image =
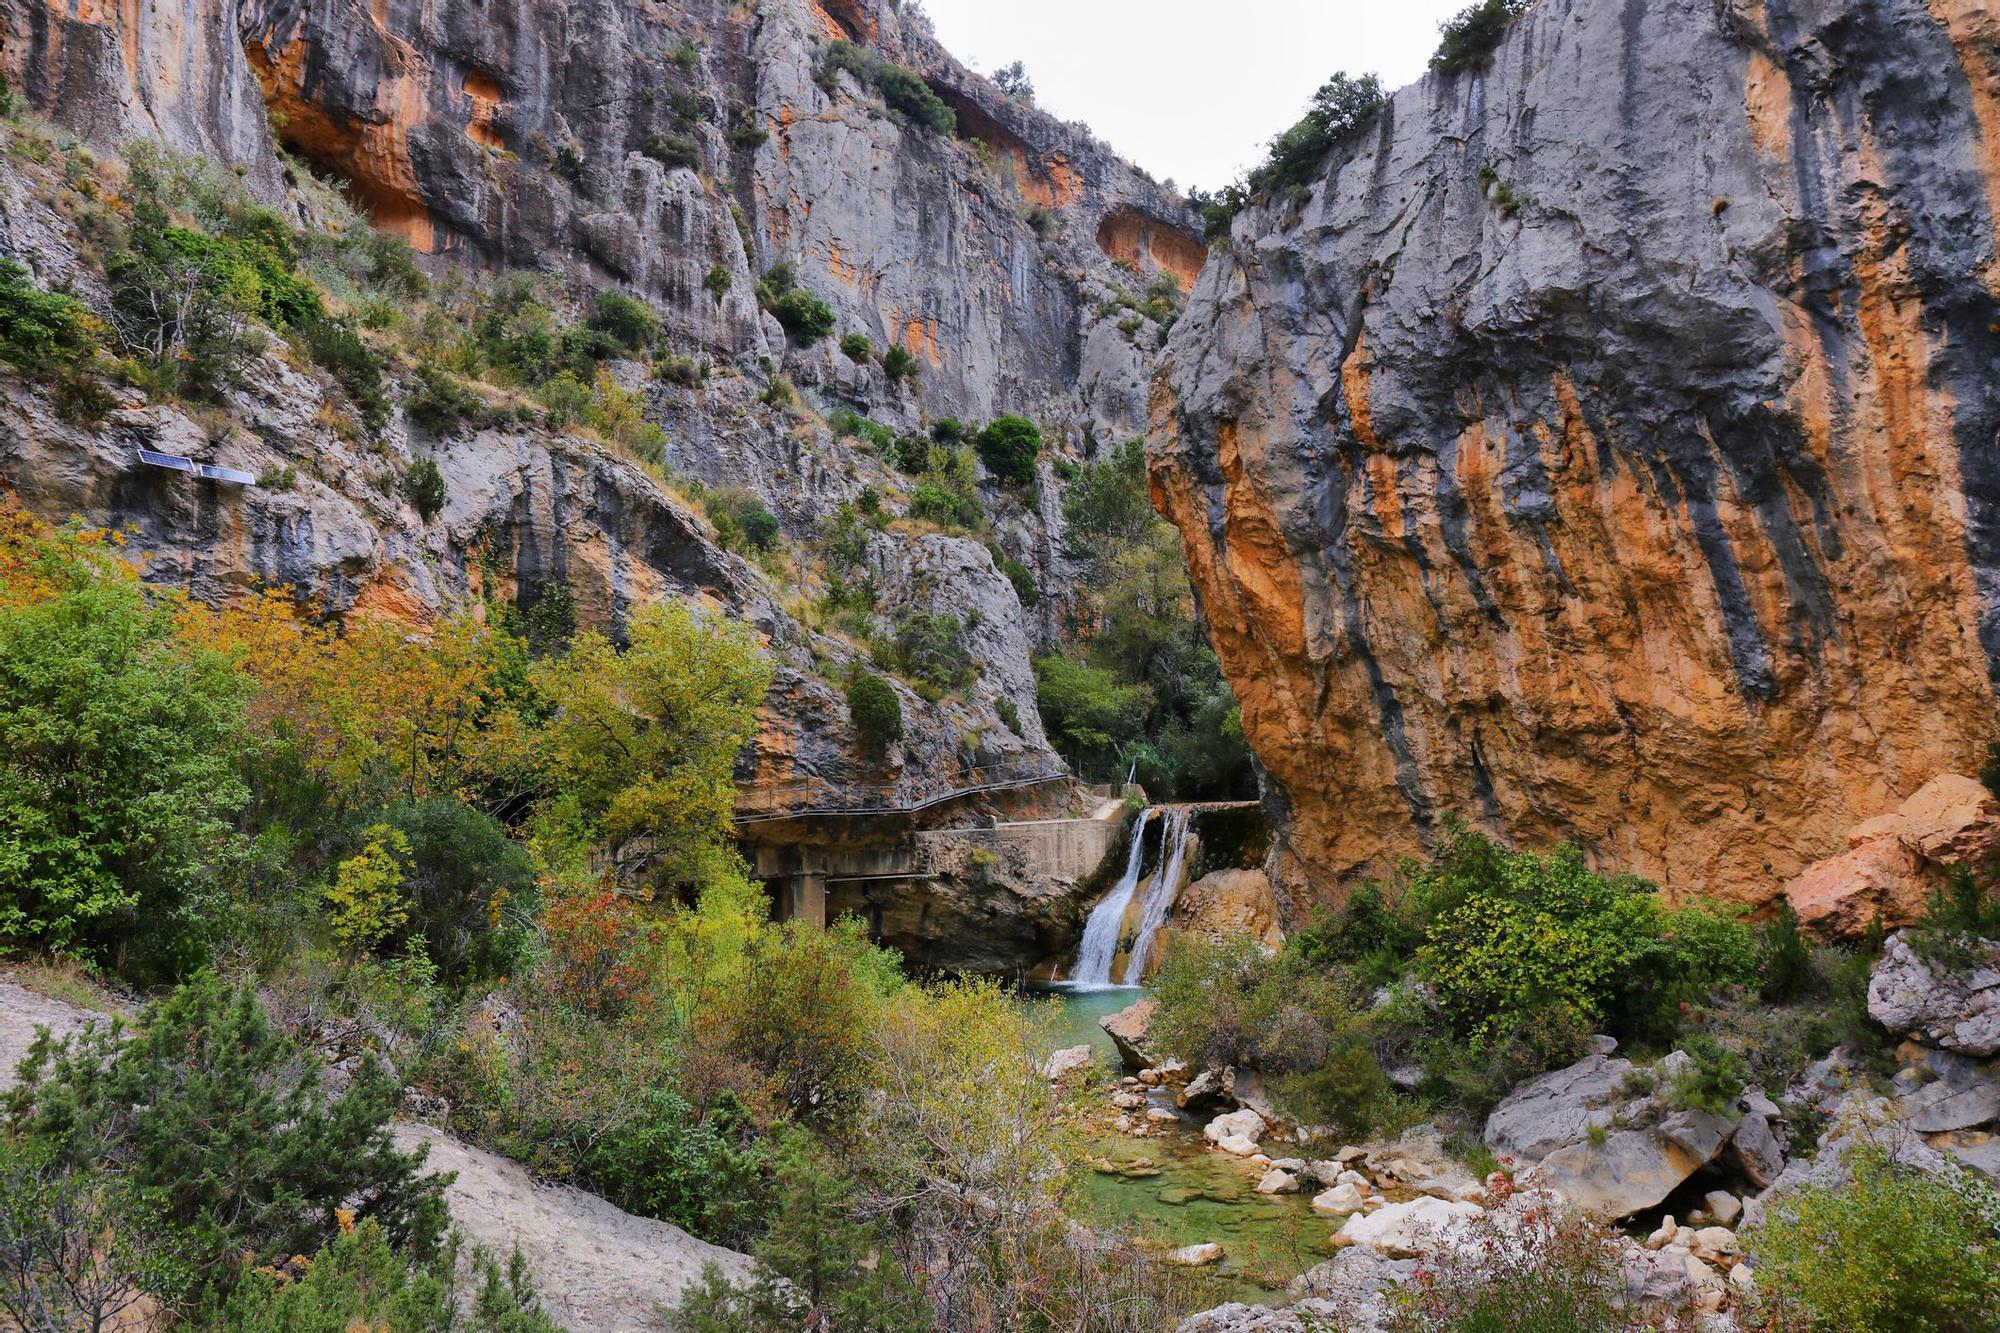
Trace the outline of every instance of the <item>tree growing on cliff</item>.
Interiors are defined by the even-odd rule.
[[[1430,62],[1430,69],[1441,73],[1451,74],[1482,67],[1488,63],[1508,29],[1531,7],[1533,0],[1482,0],[1459,11],[1440,25],[1441,41]]]
[[[976,438],[977,453],[981,462],[996,480],[1011,486],[1024,486],[1034,481],[1042,443],[1042,434],[1036,423],[1017,415],[1007,414],[997,418],[983,429]]]
[[[851,718],[865,750],[872,756],[881,757],[889,744],[903,736],[903,717],[899,699],[893,687],[879,676],[861,672],[846,685],[846,698]]]

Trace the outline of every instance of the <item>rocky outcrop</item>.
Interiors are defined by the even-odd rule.
[[[28,385],[0,378],[0,481],[39,513],[132,530],[146,572],[213,602],[277,584],[326,615],[383,614],[423,623],[492,597],[529,612],[546,594],[565,593],[580,625],[619,632],[631,610],[662,597],[686,598],[751,621],[779,666],[743,777],[746,812],[909,806],[966,786],[991,767],[1061,771],[1040,727],[1029,655],[1055,635],[1074,576],[1061,531],[1063,468],[1143,428],[1148,368],[1163,329],[1131,316],[1162,272],[1190,279],[1199,248],[1186,206],[1083,131],[1006,95],[949,57],[918,15],[886,0],[641,3],[430,5],[411,0],[174,0],[145,8],[0,0],[0,70],[36,109],[105,149],[152,140],[232,170],[253,194],[311,229],[330,225],[324,192],[302,186],[288,159],[342,185],[377,226],[406,238],[432,267],[534,269],[551,301],[573,314],[596,287],[643,296],[662,320],[659,352],[695,369],[690,383],[617,362],[609,372],[668,434],[663,468],[650,471],[505,402],[498,426],[430,435],[396,413],[368,439],[339,393],[295,356],[262,357],[219,415],[126,399],[103,424],[77,428]],[[906,524],[910,483],[877,449],[826,424],[841,409],[912,434],[947,414],[975,423],[1010,410],[1041,422],[1051,462],[1030,494],[984,482],[990,532],[976,542]],[[720,550],[698,492],[722,486],[752,492],[800,550],[846,502],[881,501],[860,569],[879,592],[870,628],[816,633],[807,588]],[[839,688],[874,636],[915,615],[955,616],[977,678],[939,700],[899,683],[905,738],[882,756],[863,752]],[[59,160],[0,178],[0,252],[106,309],[73,209],[50,205],[67,187]],[[905,882],[895,907],[926,965],[1006,969],[1040,959],[1070,922],[1066,903],[997,903],[999,921],[1026,923],[980,952],[950,947],[962,916],[930,913]],[[874,81],[826,63],[836,40],[911,71],[956,112],[957,132],[925,126],[886,105]],[[758,303],[757,280],[781,263],[833,310],[834,336],[800,348]],[[944,808],[898,825],[1065,813],[1066,787]],[[233,489],[142,468],[137,445],[248,470],[261,484]],[[422,456],[438,462],[450,497],[442,514],[425,521],[399,496],[394,478]],[[1008,895],[1007,875],[933,880],[968,901]],[[769,828],[784,846],[850,837],[853,828]],[[1028,610],[1001,560],[1018,562],[1047,594]],[[893,347],[914,358],[915,376],[890,377],[880,360]],[[845,334],[865,336],[872,358],[840,351]],[[412,367],[388,366],[392,401]]]
[[[1251,207],[1212,255],[1156,376],[1149,444],[1157,504],[1182,530],[1208,623],[1282,823],[1281,884],[1333,896],[1349,875],[1386,869],[1452,810],[1531,843],[1570,838],[1670,888],[1756,901],[1835,845],[1841,831],[1975,758],[1997,731],[1994,685],[2000,638],[2000,388],[1995,213],[2000,204],[2000,23],[1967,0],[1543,0],[1511,29],[1487,69],[1430,77],[1398,94],[1304,194]]]
[[[1268,950],[1277,950],[1285,940],[1278,918],[1279,913],[1268,878],[1261,869],[1230,869],[1212,872],[1186,887],[1176,900],[1167,927],[1162,931],[1155,957],[1164,957],[1170,936],[1180,934],[1212,942],[1249,938]]]
[[[1847,851],[1817,862],[1785,883],[1781,891],[1806,927],[1827,938],[1855,938],[1878,922],[1891,929],[1913,924],[1951,867],[1981,868],[2000,843],[2000,803],[1981,783],[1961,775],[1946,774],[1932,780],[1892,812],[1863,822],[1846,833]]]
[[[731,1282],[746,1283],[754,1272],[749,1257],[700,1240],[672,1224],[626,1213],[602,1199],[575,1188],[540,1184],[520,1164],[472,1147],[426,1124],[398,1124],[394,1138],[401,1149],[427,1148],[426,1168],[455,1175],[445,1194],[453,1223],[473,1241],[504,1257],[519,1249],[543,1304],[562,1327],[622,1333],[649,1333],[662,1327],[660,1311],[676,1305],[687,1288],[701,1282],[704,1266],[714,1263]]]
[[[1158,1001],[1149,997],[1137,1001],[1123,1010],[1099,1018],[1099,1025],[1112,1040],[1125,1064],[1135,1071],[1155,1066],[1160,1062],[1149,1040],[1149,1029]]]
[[[1908,932],[1891,936],[1869,982],[1867,1003],[1870,1016],[1894,1033],[1908,1035],[1934,1047],[1981,1059],[2000,1055],[2000,942],[1980,941],[1972,947],[1968,965],[1955,966],[1920,955]]]
[[[521,1165],[464,1143],[427,1124],[399,1123],[392,1128],[397,1146],[405,1151],[424,1150],[427,1173],[453,1175],[445,1196],[453,1225],[503,1259],[519,1249],[543,1304],[563,1327],[631,1333],[661,1328],[659,1311],[677,1304],[684,1289],[700,1281],[705,1265],[714,1264],[732,1281],[746,1282],[754,1272],[750,1257],[700,1240],[668,1223],[628,1214],[602,1199],[571,1187],[542,1185]],[[0,979],[0,1093],[14,1086],[16,1066],[43,1027],[60,1039],[109,1018],[102,1013]]]

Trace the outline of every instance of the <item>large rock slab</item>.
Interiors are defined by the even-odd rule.
[[[1099,1026],[1109,1035],[1126,1065],[1134,1070],[1152,1067],[1159,1063],[1156,1052],[1148,1041],[1150,1024],[1158,1002],[1149,997],[1137,1001],[1123,1010],[1099,1018]]]
[[[429,1149],[428,1170],[456,1173],[446,1197],[453,1220],[473,1240],[505,1257],[518,1247],[548,1310],[565,1328],[613,1333],[655,1333],[664,1326],[658,1311],[676,1304],[687,1287],[700,1281],[705,1264],[716,1263],[731,1280],[746,1281],[754,1269],[748,1256],[701,1241],[671,1224],[628,1214],[601,1198],[573,1188],[540,1184],[519,1164],[468,1145],[429,1125],[401,1124],[394,1130],[398,1146],[408,1151],[422,1145]]]
[[[1994,1067],[1945,1051],[1930,1050],[1910,1043],[1904,1048],[1911,1061],[1895,1076],[1896,1109],[1916,1131],[1927,1134],[1970,1129],[2000,1121],[2000,1074]]]
[[[1890,937],[1869,981],[1868,1002],[1869,1015],[1891,1031],[1949,1051],[1984,1059],[2000,1054],[2000,942],[1983,941],[1975,951],[1977,961],[1969,968],[1946,970],[1932,966],[1919,957],[1907,932]]]
[[[1439,1199],[1426,1196],[1402,1203],[1389,1204],[1371,1213],[1352,1215],[1335,1236],[1337,1243],[1365,1246],[1393,1258],[1411,1258],[1452,1246],[1463,1229],[1485,1215],[1485,1209],[1474,1203]]]
[[[1802,924],[1825,938],[1856,938],[1877,919],[1893,929],[1916,922],[1929,896],[1942,882],[1946,867],[1981,863],[2000,843],[2000,805],[1980,781],[1950,772],[1933,779],[1889,813],[1866,820],[1847,831],[1847,850],[1812,864],[1786,883],[1781,891],[1798,913]]]
[[[1663,1202],[1672,1191],[1719,1155],[1736,1126],[1721,1117],[1698,1111],[1680,1111],[1648,1129],[1608,1131],[1602,1143],[1583,1142],[1564,1147],[1544,1158],[1531,1177],[1537,1185],[1558,1191],[1575,1207],[1610,1218],[1625,1217]]]
[[[49,997],[8,980],[0,980],[0,1093],[14,1087],[17,1067],[35,1041],[39,1028],[46,1028],[58,1039],[69,1036],[94,1023],[107,1024],[112,1021],[106,1014],[69,1002]]]
[[[1618,1109],[1631,1098],[1623,1089],[1635,1066],[1628,1060],[1595,1053],[1574,1064],[1539,1077],[1513,1091],[1490,1113],[1484,1135],[1487,1146],[1496,1156],[1511,1158],[1522,1166],[1535,1164],[1559,1149],[1584,1140],[1592,1127],[1609,1127]]]

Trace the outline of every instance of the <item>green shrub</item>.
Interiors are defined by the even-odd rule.
[[[921,474],[929,462],[930,442],[918,436],[900,436],[894,440],[890,453],[889,460],[898,470],[911,475]]]
[[[930,426],[930,436],[934,442],[944,445],[955,445],[967,439],[971,433],[961,420],[951,417],[936,419]]]
[[[449,371],[434,365],[424,364],[417,367],[415,384],[406,391],[404,407],[409,420],[418,427],[435,435],[447,434],[463,423],[477,423],[485,417],[484,400]]]
[[[727,267],[719,263],[711,266],[704,278],[704,287],[719,304],[733,285],[733,277]]]
[[[708,503],[709,513],[716,526],[718,537],[725,548],[760,553],[775,549],[781,536],[780,522],[757,495],[747,490],[733,487],[716,492]]]
[[[911,353],[901,346],[891,346],[884,355],[882,364],[884,372],[891,382],[913,381],[918,377],[920,366],[918,359]]]
[[[1762,1314],[1782,1329],[1908,1331],[1993,1329],[2000,1304],[2000,1231],[1996,1231],[1990,1189],[1982,1192],[1956,1173],[1936,1177],[1896,1164],[1880,1149],[1867,1144],[1850,1154],[1851,1182],[1829,1181],[1808,1184],[1779,1196],[1769,1207],[1764,1224],[1743,1237],[1753,1259]]]
[[[447,500],[447,487],[442,473],[434,459],[426,456],[417,458],[404,473],[400,483],[403,493],[425,522],[431,521],[442,511]]]
[[[249,984],[236,989],[205,973],[148,1008],[136,1035],[114,1028],[91,1028],[59,1043],[43,1032],[21,1065],[19,1085],[6,1102],[10,1132],[78,1167],[97,1163],[149,1194],[160,1220],[182,1234],[198,1287],[228,1288],[244,1270],[244,1260],[275,1261],[317,1250],[335,1235],[335,1208],[379,1222],[391,1240],[421,1258],[433,1252],[444,1226],[443,1177],[419,1175],[423,1157],[395,1149],[388,1124],[400,1098],[399,1086],[368,1060],[338,1099],[325,1094],[316,1061],[272,1027]]]
[[[707,1266],[700,1284],[690,1286],[673,1314],[673,1327],[685,1333],[787,1333],[795,1329],[825,1328],[870,1333],[914,1333],[934,1327],[923,1302],[907,1281],[880,1222],[859,1222],[851,1215],[857,1192],[854,1182],[840,1172],[833,1158],[807,1135],[794,1130],[781,1138],[777,1154],[771,1229],[755,1246],[758,1272],[752,1283],[733,1287],[714,1263]]]
[[[1675,1076],[1669,1089],[1671,1100],[1678,1107],[1725,1117],[1731,1116],[1747,1079],[1747,1071],[1741,1058],[1705,1033],[1694,1033],[1683,1039],[1682,1048],[1694,1062]]]
[[[314,362],[334,376],[359,410],[363,424],[372,432],[380,430],[388,421],[390,410],[384,388],[380,361],[348,324],[336,319],[322,317],[309,320],[300,329],[300,336]]]
[[[1012,698],[1004,695],[994,699],[995,711],[1001,722],[1017,735],[1021,734],[1021,724],[1018,706]]]
[[[604,1133],[587,1143],[581,1165],[595,1190],[629,1212],[669,1221],[713,1243],[741,1247],[761,1230],[764,1216],[763,1175],[769,1155],[737,1096],[725,1088],[703,1116],[671,1088],[645,1088]]]
[[[919,613],[908,617],[896,629],[894,636],[894,659],[898,670],[914,679],[943,690],[955,689],[970,683],[975,676],[971,653],[964,643],[964,628],[956,615]]]
[[[101,350],[102,326],[81,302],[66,294],[46,292],[35,286],[27,267],[10,258],[0,258],[0,361],[28,374],[51,378],[89,364]]]
[[[1388,902],[1380,886],[1369,881],[1354,888],[1339,912],[1315,914],[1295,935],[1297,950],[1313,965],[1322,967],[1347,966],[1368,984],[1387,985],[1403,973],[1422,940],[1421,930]]]
[[[647,135],[641,146],[641,153],[662,163],[670,169],[683,168],[699,170],[700,158],[698,147],[691,140],[659,132],[654,132]]]
[[[871,755],[880,756],[890,743],[903,737],[903,717],[900,701],[893,687],[879,676],[858,673],[846,686],[846,699],[851,719],[866,749]]]
[[[1774,917],[1759,929],[1760,964],[1758,969],[1760,994],[1767,1002],[1784,1003],[1811,996],[1824,989],[1825,981],[1816,965],[1810,946],[1800,929],[1798,914],[1788,899],[1780,897]]]
[[[522,960],[530,941],[539,903],[533,866],[521,846],[490,816],[447,796],[392,810],[386,822],[405,836],[408,846],[402,883],[410,914],[394,938],[407,949],[420,946],[446,985],[467,985],[508,975]]]
[[[1479,0],[1440,25],[1441,41],[1430,62],[1430,68],[1441,73],[1450,74],[1483,67],[1488,64],[1506,32],[1531,6],[1533,0]]]
[[[977,525],[982,515],[977,499],[957,489],[926,480],[915,487],[911,494],[909,510],[912,517],[936,523],[947,528],[970,528]]]
[[[596,295],[586,316],[585,327],[615,340],[617,347],[626,350],[638,350],[650,346],[659,336],[660,322],[656,313],[644,302],[619,291],[605,290]]]
[[[1966,865],[1948,867],[1945,882],[1930,895],[1910,937],[1911,945],[1922,959],[1948,972],[1970,970],[1981,957],[1980,940],[2000,937],[2000,878],[1991,864],[1978,873]]]
[[[1757,958],[1749,929],[1734,918],[1700,907],[1666,910],[1649,884],[1627,877],[1607,878],[1589,870],[1579,849],[1564,844],[1546,855],[1508,851],[1453,820],[1432,863],[1413,876],[1412,897],[1426,934],[1415,963],[1462,1037],[1478,1042],[1528,1030],[1589,1031],[1600,1026],[1623,1039],[1665,1040],[1679,1029],[1681,1007],[1718,985],[1752,980]]]
[[[874,72],[875,85],[889,107],[919,126],[943,135],[950,135],[956,131],[956,115],[919,76],[906,69],[885,61],[877,63]]]
[[[518,1250],[504,1270],[489,1252],[476,1248],[466,1254],[462,1236],[455,1232],[432,1260],[413,1263],[393,1248],[382,1228],[370,1219],[348,1229],[310,1259],[301,1275],[288,1279],[275,1269],[261,1268],[248,1273],[208,1329],[215,1333],[410,1333],[560,1333],[560,1327],[542,1309]]]
[[[1015,415],[1002,415],[980,432],[976,442],[979,459],[995,478],[1005,484],[1016,486],[1027,485],[1035,479],[1037,462],[1042,444],[1042,433],[1033,422]]]
[[[1175,936],[1153,986],[1157,1004],[1150,1031],[1156,1041],[1197,1068],[1233,1066],[1263,1071],[1280,1103],[1301,1121],[1333,1125],[1345,1132],[1364,1133],[1389,1109],[1390,1087],[1370,1047],[1370,1025],[1344,981],[1306,963],[1294,948],[1269,956],[1253,940],[1239,937],[1218,945],[1192,936]]]
[[[1049,654],[1034,659],[1039,712],[1053,742],[1062,753],[1092,762],[1107,763],[1122,743],[1138,735],[1153,695],[1146,686],[1124,684],[1115,673],[1059,654]]]
[[[1203,216],[1205,237],[1213,241],[1226,236],[1236,215],[1256,197],[1308,189],[1328,153],[1349,142],[1373,123],[1387,99],[1377,78],[1372,74],[1354,78],[1338,72],[1317,91],[1304,118],[1270,141],[1266,161],[1242,180],[1212,194],[1198,191],[1189,194],[1190,204]]]
[[[1039,600],[1039,592],[1032,572],[1021,562],[1008,555],[996,545],[989,545],[988,549],[998,569],[1010,581],[1023,607],[1034,607]]]
[[[136,979],[176,975],[198,961],[222,911],[217,882],[240,848],[229,822],[249,797],[235,766],[247,743],[241,715],[249,687],[220,654],[190,648],[175,637],[173,603],[151,595],[114,556],[58,535],[29,547],[17,572],[52,581],[56,595],[34,604],[0,607],[0,936],[10,947],[76,954],[125,967]]]
[[[751,151],[763,145],[771,136],[755,113],[746,110],[728,134],[728,141],[733,148],[739,151]]]
[[[852,361],[858,364],[866,363],[872,358],[873,352],[872,344],[866,335],[857,332],[844,335],[840,341],[840,350]]]

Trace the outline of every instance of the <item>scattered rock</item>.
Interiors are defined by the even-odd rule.
[[[1300,1186],[1296,1176],[1274,1165],[1259,1181],[1255,1187],[1257,1192],[1263,1194],[1287,1194],[1299,1192]]]
[[[1716,1190],[1704,1194],[1704,1205],[1708,1214],[1717,1223],[1725,1227],[1731,1224],[1742,1214],[1742,1204],[1736,1196],[1726,1191]]]
[[[1186,1083],[1176,1095],[1175,1100],[1179,1106],[1193,1114],[1202,1115],[1232,1107],[1235,1103],[1225,1087],[1222,1070],[1204,1070]]]
[[[1993,1067],[1947,1051],[1935,1050],[1907,1042],[1897,1053],[1907,1061],[1895,1078],[1897,1111],[1919,1132],[1932,1133],[1970,1129],[2000,1120],[2000,1075]]]
[[[1209,1242],[1186,1246],[1172,1252],[1168,1257],[1169,1261],[1178,1265],[1192,1267],[1208,1266],[1219,1262],[1224,1256],[1223,1248],[1219,1243]]]
[[[1367,1196],[1362,1189],[1351,1183],[1340,1183],[1312,1198],[1311,1206],[1315,1212],[1331,1216],[1343,1216],[1361,1211]]]
[[[1493,1153],[1526,1164],[1538,1163],[1552,1153],[1585,1140],[1592,1126],[1609,1127],[1615,1108],[1626,1099],[1624,1083],[1634,1067],[1629,1061],[1604,1054],[1592,1054],[1569,1066],[1541,1076],[1509,1093],[1488,1117],[1484,1138]]]
[[[1252,1139],[1260,1138],[1268,1129],[1266,1122],[1256,1111],[1245,1108],[1219,1115],[1210,1120],[1203,1130],[1204,1137],[1211,1142],[1219,1143],[1229,1136],[1240,1136]]]
[[[1664,1215],[1661,1225],[1646,1238],[1645,1247],[1650,1250],[1657,1250],[1665,1248],[1674,1240],[1679,1228],[1673,1214]]]
[[[703,1242],[669,1223],[630,1215],[598,1197],[570,1187],[543,1184],[518,1164],[471,1147],[428,1125],[400,1124],[393,1129],[397,1146],[405,1150],[428,1144],[427,1171],[456,1173],[446,1195],[452,1219],[471,1238],[504,1258],[518,1247],[551,1314],[565,1327],[622,1333],[659,1328],[657,1310],[675,1305],[686,1288],[700,1281],[705,1264],[715,1263],[731,1281],[747,1281],[753,1269],[747,1256]]]
[[[1216,1141],[1216,1147],[1225,1152],[1242,1157],[1252,1157],[1260,1154],[1260,1145],[1254,1140],[1240,1134],[1230,1134]]]
[[[1918,956],[1906,931],[1890,937],[1869,981],[1868,1013],[1890,1031],[1914,1037],[1926,1044],[1982,1059],[2000,1054],[2000,942],[1982,940],[1976,950],[1978,961],[1969,969],[1942,974]]]
[[[1341,1243],[1367,1246],[1392,1257],[1414,1257],[1453,1243],[1454,1233],[1484,1215],[1484,1209],[1475,1204],[1424,1197],[1404,1203],[1389,1204],[1372,1213],[1351,1215],[1335,1237]]]
[[[1729,1144],[1729,1157],[1742,1176],[1759,1189],[1768,1188],[1784,1169],[1786,1158],[1766,1115],[1754,1111],[1745,1115],[1738,1124]]]
[[[1044,1063],[1044,1073],[1052,1081],[1060,1082],[1090,1067],[1093,1057],[1092,1049],[1087,1043],[1054,1051]]]
[[[1177,1112],[1170,1108],[1158,1106],[1149,1106],[1146,1111],[1146,1118],[1150,1123],[1159,1124],[1174,1123],[1182,1118]]]
[[[1148,1044],[1150,1024],[1157,1007],[1157,1001],[1149,997],[1140,1000],[1120,1011],[1100,1018],[1099,1025],[1111,1038],[1127,1066],[1136,1070],[1159,1066],[1160,1062]]]
[[[1121,1091],[1113,1094],[1110,1100],[1112,1105],[1123,1110],[1137,1110],[1143,1108],[1148,1104],[1144,1094],[1136,1091]]]

